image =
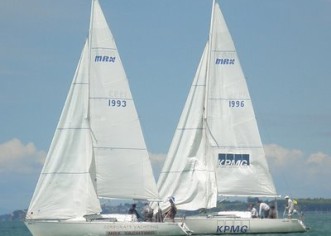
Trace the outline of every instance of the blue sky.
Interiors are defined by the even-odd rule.
[[[275,1],[249,0],[222,0],[221,7],[236,46],[251,94],[262,139],[265,147],[270,168],[279,194],[290,194],[294,197],[331,197],[329,184],[331,163],[331,68],[330,64],[331,46],[331,0],[281,0]],[[19,209],[27,208],[62,109],[88,30],[90,7],[90,0],[53,1],[49,0],[5,0],[0,2],[0,108],[1,112],[0,133],[0,214]],[[152,157],[156,178],[168,149],[205,43],[208,36],[211,6],[211,0],[99,0],[115,38],[130,84],[140,118],[147,145]]]

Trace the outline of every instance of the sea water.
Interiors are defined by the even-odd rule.
[[[311,236],[326,236],[331,235],[331,212],[306,212],[305,215],[304,221],[307,227],[311,228],[307,233],[301,234],[286,234],[286,236],[296,236],[300,235]],[[26,227],[23,222],[18,221],[14,222],[7,221],[3,222],[0,222],[0,236],[32,236]],[[278,236],[282,234],[267,234],[270,236]],[[259,236],[265,236],[264,234]]]

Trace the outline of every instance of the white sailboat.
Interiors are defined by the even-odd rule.
[[[34,236],[80,236],[87,235],[91,236],[102,235],[140,235],[144,234],[171,235],[184,235],[189,233],[182,228],[183,224],[154,222],[137,222],[132,215],[101,215],[100,198],[119,199],[139,199],[158,200],[159,196],[140,124],[124,69],[112,34],[108,26],[98,0],[92,0],[91,15],[88,39],[85,44],[57,127],[50,148],[27,213],[25,223]]]
[[[269,170],[259,132],[250,96],[234,45],[218,3],[214,0],[213,3],[209,39],[206,45],[176,130],[165,162],[158,181],[158,187],[161,198],[165,199],[171,196],[175,197],[177,209],[191,211],[199,209],[210,209],[216,206],[218,196],[255,197],[278,197],[277,193]],[[303,222],[297,219],[255,219],[232,212],[223,212],[223,216],[187,216],[184,221],[194,234],[255,233],[271,233],[302,232],[306,230]],[[162,209],[168,208],[168,204],[164,202]]]

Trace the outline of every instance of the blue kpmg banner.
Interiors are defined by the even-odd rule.
[[[250,164],[250,155],[248,154],[242,154],[224,153],[219,153],[218,156],[218,162],[219,166],[223,167],[230,166],[249,166]]]

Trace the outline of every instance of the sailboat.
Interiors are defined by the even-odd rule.
[[[267,163],[256,120],[250,96],[245,79],[234,44],[221,11],[219,3],[214,0],[212,6],[211,22],[209,38],[205,47],[176,130],[166,159],[157,184],[161,198],[166,199],[171,196],[175,198],[176,205],[179,210],[193,211],[200,209],[210,209],[215,208],[219,197],[249,197],[272,198],[278,197]],[[222,212],[222,214],[203,216],[186,216],[183,220],[194,234],[206,234],[273,233],[303,232],[307,229],[300,219],[254,219],[244,213],[232,212]],[[160,207],[164,209],[169,208],[169,203],[165,202]]]
[[[61,236],[68,235],[72,236],[121,235],[140,235],[144,234],[171,235],[185,235],[189,232],[180,223],[146,222],[138,222],[131,214],[114,214],[102,215],[100,199],[145,199],[150,201],[160,199],[137,113],[123,66],[112,34],[107,23],[98,0],[92,0],[89,32],[58,124],[47,156],[26,215],[25,224],[34,236]]]

